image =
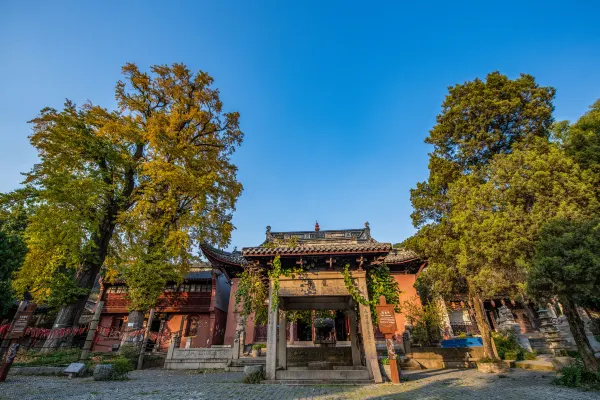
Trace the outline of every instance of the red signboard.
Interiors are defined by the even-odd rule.
[[[378,318],[378,326],[381,333],[385,335],[388,334],[394,334],[397,330],[396,320],[395,316],[394,305],[377,305],[376,310]]]

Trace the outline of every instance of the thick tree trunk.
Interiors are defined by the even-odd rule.
[[[75,303],[68,305],[64,305],[59,311],[53,325],[53,331],[58,329],[78,326],[79,319],[84,310],[89,295],[78,296],[78,298]],[[96,280],[102,264],[95,263],[88,266],[77,273],[75,277],[75,281],[79,287],[90,289],[92,288]],[[54,337],[55,334],[45,340],[43,347],[46,350],[57,348],[61,346],[70,346],[73,340],[73,336],[61,337]],[[103,262],[106,255],[105,252],[101,262]]]
[[[595,356],[586,334],[584,323],[579,314],[575,303],[569,297],[561,296],[560,301],[563,307],[563,311],[568,322],[572,334],[576,343],[578,350],[586,369],[595,375],[598,371],[598,362]]]
[[[472,299],[475,316],[478,328],[480,332],[482,339],[484,351],[484,355],[492,359],[497,359],[498,357],[494,344],[490,328],[486,318],[485,310],[479,293],[472,295]]]
[[[127,326],[125,330],[125,333],[122,339],[121,344],[128,343],[137,343],[142,341],[143,337],[142,335],[138,335],[132,336],[128,334],[143,328],[144,318],[144,311],[137,311],[130,311],[127,322]]]

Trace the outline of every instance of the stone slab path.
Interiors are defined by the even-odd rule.
[[[130,380],[121,382],[96,382],[89,378],[70,379],[59,377],[27,376],[9,376],[7,382],[0,385],[0,400],[83,399],[111,400],[116,399],[144,399],[148,400],[169,399],[219,399],[270,400],[303,399],[457,399],[563,399],[567,400],[600,399],[600,392],[588,392],[556,386],[551,383],[554,373],[515,370],[500,376],[480,373],[475,370],[434,370],[407,372],[408,381],[398,385],[386,384],[362,386],[322,386],[250,385],[242,384],[243,373],[199,373],[195,372],[158,370],[133,371],[130,375]]]

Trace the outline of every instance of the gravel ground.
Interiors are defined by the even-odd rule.
[[[27,376],[10,376],[4,384],[0,384],[0,400],[12,399],[26,400],[41,399],[149,399],[246,399],[268,400],[305,399],[493,399],[567,399],[571,400],[588,399],[600,399],[600,392],[587,392],[555,386],[551,382],[553,374],[515,370],[505,375],[488,375],[472,370],[433,370],[404,373],[409,380],[399,385],[386,384],[362,386],[335,386],[331,385],[301,386],[273,385],[268,384],[250,385],[242,384],[243,373],[200,373],[188,371],[156,370],[136,371],[130,374],[130,380],[119,382],[96,382],[91,378],[70,379],[59,377]]]

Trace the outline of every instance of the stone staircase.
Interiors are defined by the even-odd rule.
[[[244,358],[234,359],[230,360],[225,368],[225,372],[243,372],[245,366],[263,365],[263,370],[266,365],[266,357],[258,357],[254,358],[246,357],[242,357]]]

